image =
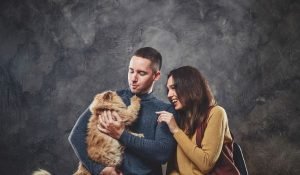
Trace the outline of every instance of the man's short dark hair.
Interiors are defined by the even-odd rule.
[[[153,70],[155,71],[159,71],[161,69],[162,61],[162,57],[160,53],[155,49],[151,47],[143,47],[145,48],[141,48],[135,51],[134,56],[141,57],[147,59],[151,61]]]

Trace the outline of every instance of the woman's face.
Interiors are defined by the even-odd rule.
[[[167,81],[167,85],[168,93],[167,95],[169,100],[174,106],[175,110],[179,110],[183,108],[183,104],[180,101],[177,95],[175,87],[174,80],[172,76],[170,76]]]

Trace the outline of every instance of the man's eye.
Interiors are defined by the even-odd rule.
[[[147,73],[143,72],[138,73],[142,76],[147,75],[145,74]]]

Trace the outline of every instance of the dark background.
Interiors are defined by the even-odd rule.
[[[163,55],[163,76],[155,89],[155,94],[166,100],[164,88],[167,73],[172,69],[184,65],[196,66],[207,77],[219,104],[226,109],[230,122],[230,126],[238,142],[242,145],[249,170],[250,175],[261,174],[267,175],[282,174],[300,174],[300,122],[299,118],[300,76],[300,1],[292,0],[143,0],[136,1],[128,0],[1,0],[0,5],[0,139],[0,175],[28,175],[37,168],[43,168],[60,175],[68,175],[75,171],[78,161],[67,139],[71,129],[78,117],[91,101],[95,93],[109,89],[127,88],[127,68],[130,57],[138,47],[151,46],[157,48]]]

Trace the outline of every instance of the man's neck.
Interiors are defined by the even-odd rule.
[[[152,89],[151,91],[149,91],[138,93],[134,93],[132,94],[139,95],[146,95],[152,93]]]
[[[140,95],[149,94],[153,92],[153,84],[147,91],[138,93],[133,93],[132,91],[133,94]]]

